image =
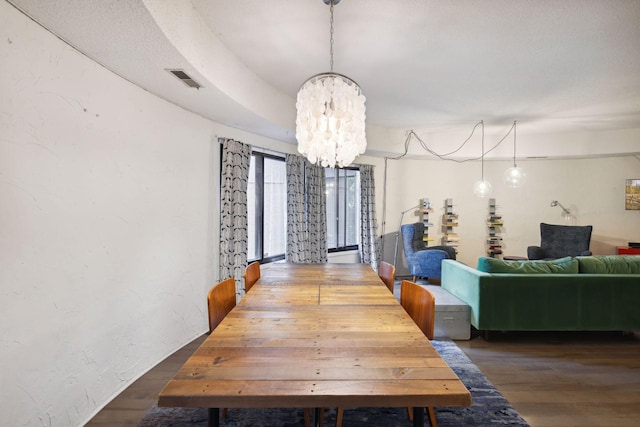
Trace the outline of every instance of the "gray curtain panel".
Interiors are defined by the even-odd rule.
[[[221,138],[223,146],[222,155],[220,210],[220,280],[232,277],[236,279],[236,293],[241,294],[244,288],[243,281],[243,272],[247,265],[248,238],[247,233],[247,190],[251,153],[251,146],[242,143],[234,140]]]
[[[377,226],[375,204],[375,195],[374,166],[370,165],[359,165],[361,186],[361,241],[359,247],[361,263],[369,263],[377,272],[380,256],[379,244],[377,236]]]
[[[287,181],[287,243],[286,258],[287,262],[302,263],[327,263],[327,240],[325,180],[324,168],[311,164],[304,157],[296,155],[286,155]]]

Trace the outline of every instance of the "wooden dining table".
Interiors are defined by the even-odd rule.
[[[160,393],[157,405],[166,407],[251,408],[414,407],[414,426],[424,426],[424,407],[453,406],[468,406],[472,403],[469,391],[435,349],[370,266],[366,264],[306,264],[274,263],[261,266],[261,277],[258,281],[208,337]],[[218,425],[218,411],[213,409],[209,425]]]

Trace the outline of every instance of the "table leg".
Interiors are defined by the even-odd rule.
[[[423,407],[414,407],[413,410],[413,427],[424,427],[424,414],[425,408]]]
[[[219,408],[209,408],[208,411],[208,427],[218,427],[220,426],[219,415]]]
[[[316,427],[320,427],[320,411],[323,409],[319,408],[315,408],[314,411],[314,426]]]

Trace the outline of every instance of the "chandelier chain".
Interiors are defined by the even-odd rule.
[[[333,39],[334,31],[334,0],[330,0],[330,56],[330,71],[333,72],[334,58],[334,37]]]

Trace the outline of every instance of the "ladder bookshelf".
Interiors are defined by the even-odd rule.
[[[487,256],[494,258],[501,258],[503,253],[502,240],[503,242],[502,234],[503,220],[501,215],[497,211],[497,206],[494,198],[490,198],[488,204],[487,231],[487,241],[486,246]]]
[[[458,214],[454,212],[453,198],[447,198],[444,203],[444,211],[442,219],[442,230],[443,234],[442,241],[442,245],[454,247],[457,255],[458,251],[459,237],[456,228],[458,225]]]
[[[423,240],[427,246],[430,242],[434,241],[433,237],[429,237],[429,229],[434,226],[429,217],[429,216],[433,211],[429,198],[424,198],[420,200],[420,211],[422,219],[422,222],[424,226],[424,231]]]

